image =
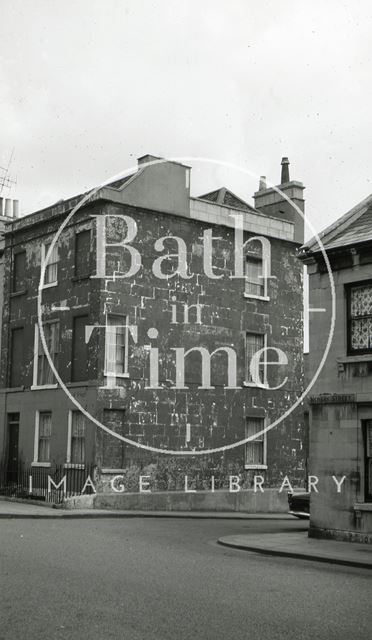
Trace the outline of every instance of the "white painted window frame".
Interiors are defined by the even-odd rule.
[[[85,469],[85,464],[79,463],[71,463],[71,455],[72,433],[72,418],[74,410],[69,408],[68,415],[67,443],[66,461],[63,468],[70,469]]]
[[[32,467],[40,467],[51,468],[51,462],[38,462],[39,440],[40,416],[41,411],[37,410],[35,414],[34,438],[34,448],[33,461],[31,464]]]
[[[243,385],[245,387],[250,387],[259,389],[263,389],[268,388],[267,369],[267,364],[265,363],[261,368],[263,371],[263,385],[258,385],[251,381],[244,380]],[[245,331],[245,349],[246,351],[246,334],[264,335],[264,349],[267,349],[268,343],[267,333],[250,331]],[[245,379],[249,371],[245,370]],[[246,354],[245,350],[245,366],[246,368]]]
[[[251,239],[256,239],[261,242],[262,252],[260,257],[262,264],[263,275],[261,276],[263,280],[264,286],[264,293],[262,296],[249,293],[246,290],[246,277],[244,280],[244,297],[248,299],[253,299],[265,301],[267,302],[270,301],[270,297],[268,294],[268,278],[267,274],[271,272],[271,246],[269,241],[269,248],[263,240],[261,241],[259,236]],[[250,257],[255,258],[254,254],[249,252],[247,248],[249,240],[245,244],[245,260]],[[245,267],[246,270],[246,264]]]
[[[38,370],[38,366],[39,334],[39,327],[36,322],[34,332],[34,343],[33,366],[33,383],[30,390],[49,389],[54,389],[58,387],[58,383],[49,384],[45,385],[38,385],[37,380]]]
[[[268,470],[267,459],[267,431],[263,435],[263,464],[246,464],[246,449],[250,442],[254,442],[254,440],[245,443],[244,454],[244,465],[246,470]],[[264,428],[267,426],[267,417],[263,417],[257,416],[258,419],[262,419]],[[248,418],[253,418],[253,416],[245,416],[245,429]]]
[[[106,342],[106,330],[105,333],[105,342],[104,365],[104,376],[109,379],[118,378],[125,379],[129,378],[128,363],[128,356],[129,334],[129,327],[128,325],[129,319],[128,315],[112,313],[108,313],[106,316],[106,326],[108,326],[108,317],[112,318],[125,319],[125,348],[124,369],[124,373],[119,373],[109,372],[107,369]]]
[[[41,248],[41,266],[45,263],[46,253],[47,253],[46,249],[46,245],[50,244],[50,240],[42,243]],[[43,289],[54,287],[58,285],[58,267],[57,265],[57,280],[50,283],[44,283],[43,285]],[[59,256],[58,245],[56,245],[57,254],[58,258],[57,263],[58,266],[59,265]]]

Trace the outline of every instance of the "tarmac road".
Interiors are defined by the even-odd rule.
[[[305,530],[307,525],[295,520],[196,520],[131,518],[127,519],[44,520],[18,519],[0,521],[1,617],[0,640],[43,639],[187,640],[248,640],[333,640],[366,639],[371,637],[372,619],[371,595],[372,591],[371,571],[285,558],[268,557],[222,547],[216,544],[216,539],[224,535],[263,532]]]

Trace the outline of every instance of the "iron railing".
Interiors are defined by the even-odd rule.
[[[30,466],[21,463],[11,469],[7,466],[0,464],[0,495],[10,497],[36,500],[54,503],[62,503],[65,498],[93,493],[91,483],[95,483],[96,465],[88,464],[72,467],[68,465]]]

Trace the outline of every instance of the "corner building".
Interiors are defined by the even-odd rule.
[[[249,487],[255,474],[264,475],[266,486],[277,486],[287,474],[294,486],[304,486],[306,461],[305,438],[301,406],[289,412],[302,393],[303,343],[302,265],[296,257],[303,240],[303,220],[276,190],[267,188],[262,178],[252,206],[224,187],[197,198],[190,196],[190,167],[148,156],[139,159],[136,173],[97,190],[66,223],[67,217],[83,196],[73,198],[11,222],[5,234],[4,315],[1,360],[1,460],[9,478],[19,463],[47,472],[56,465],[83,470],[87,464],[95,465],[97,490],[108,490],[111,477],[123,472],[129,489],[137,490],[138,473],[150,473],[153,489],[182,489],[186,472],[193,487],[206,489],[211,475],[215,476],[216,489],[226,487],[229,473],[240,475],[242,486]],[[37,299],[42,265],[45,261],[44,283],[41,291],[43,331],[50,358],[70,395],[90,414],[114,432],[137,444],[161,450],[155,452],[124,442],[102,430],[89,420],[66,394],[50,366],[37,325]],[[303,183],[289,180],[288,161],[283,158],[281,189],[303,211]],[[166,451],[203,451],[222,448],[211,454],[170,456]],[[253,437],[288,411],[288,417],[269,432]],[[142,265],[135,271],[129,245]],[[250,442],[229,449],[225,447],[250,437]],[[63,223],[64,227],[53,248],[52,240]],[[208,259],[208,241],[213,253]],[[125,276],[132,266],[133,276]]]
[[[372,253],[372,194],[322,232],[320,237],[331,267],[335,293],[335,326],[329,353],[309,398],[309,472],[318,479],[318,492],[311,493],[310,523],[309,535],[313,536],[368,543],[372,543],[372,280],[371,275]],[[310,331],[309,378],[313,377],[321,360],[331,328],[332,297],[329,273],[318,242],[314,239],[303,246],[300,256],[308,268],[310,308],[318,311],[310,314]],[[342,484],[338,493],[332,475]]]

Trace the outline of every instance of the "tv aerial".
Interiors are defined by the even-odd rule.
[[[11,176],[9,172],[11,164],[13,159],[14,153],[14,149],[13,147],[7,166],[5,167],[0,166],[0,195],[1,197],[5,189],[10,189],[17,184],[17,180],[15,177]]]

